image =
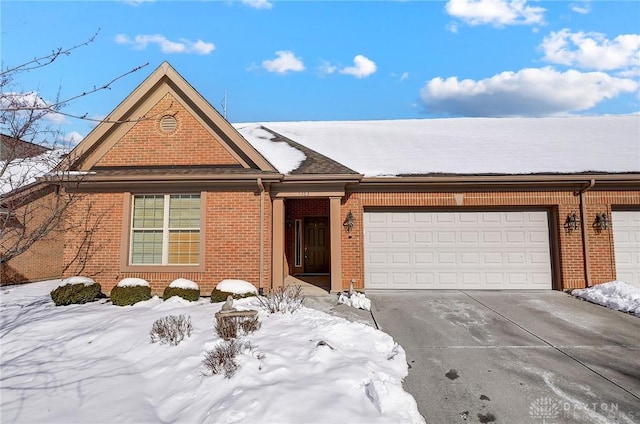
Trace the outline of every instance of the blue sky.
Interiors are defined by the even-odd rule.
[[[163,61],[167,61],[219,110],[226,91],[228,120],[234,122],[321,120],[358,120],[471,116],[526,116],[624,114],[640,112],[640,1],[537,1],[515,0],[385,1],[163,1],[45,2],[4,0],[0,3],[2,68],[12,67],[59,47],[69,47],[86,40],[99,30],[96,41],[43,68],[15,76],[13,92],[36,92],[45,102],[74,96],[147,62],[149,66],[116,82],[111,89],[71,102],[64,110],[69,114],[103,118]],[[67,117],[57,117],[63,133],[85,136],[95,124]]]

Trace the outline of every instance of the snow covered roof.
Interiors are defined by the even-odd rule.
[[[291,145],[270,141],[274,138],[260,126],[271,130],[366,176],[386,176],[440,174],[515,174],[558,173],[567,174],[591,172],[614,173],[640,173],[640,115],[619,115],[614,116],[534,118],[461,118],[373,121],[335,121],[279,122],[235,125],[241,134],[282,173],[292,174],[304,159],[304,154]]]

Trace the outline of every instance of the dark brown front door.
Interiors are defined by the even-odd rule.
[[[329,273],[329,255],[330,253],[328,219],[327,217],[313,217],[304,219],[304,273]]]

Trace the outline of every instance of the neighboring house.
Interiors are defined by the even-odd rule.
[[[0,161],[9,161],[22,158],[22,159],[35,157],[52,150],[44,146],[20,140],[14,137],[3,134],[0,134]]]
[[[55,197],[55,188],[45,182],[36,182],[36,178],[41,176],[53,167],[62,157],[62,153],[44,146],[24,141],[4,134],[0,134],[0,251],[2,258],[8,246],[19,249],[24,242],[14,242],[18,238],[28,238],[31,230],[37,227],[42,228],[41,221],[47,217],[32,211],[40,209],[51,210]],[[59,277],[63,270],[62,251],[62,241],[59,234],[39,238],[26,252],[12,260],[10,264],[0,263],[0,284],[30,280],[38,280]]]
[[[124,276],[148,279],[157,293],[177,277],[192,279],[207,293],[223,278],[244,279],[263,289],[281,286],[286,275],[329,275],[332,291],[342,291],[352,284],[361,289],[569,289],[620,279],[640,286],[640,116],[510,119],[452,119],[352,122],[308,122],[231,125],[167,63],[162,64],[71,152],[73,174],[65,190],[83,195],[80,205],[69,212],[71,221],[83,222],[98,215],[100,224],[91,229],[95,252],[83,261],[83,274],[93,276],[107,292]],[[79,233],[67,234],[64,243],[64,262],[76,258]]]

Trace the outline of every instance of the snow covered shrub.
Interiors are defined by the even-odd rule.
[[[253,284],[243,280],[225,279],[218,283],[217,285],[211,293],[211,303],[225,302],[230,294],[234,299],[240,299],[257,295],[257,290]]]
[[[132,305],[141,301],[145,301],[151,299],[151,289],[148,282],[142,279],[134,278],[125,278],[118,283],[118,285],[111,290],[111,300],[114,305],[123,306]]]
[[[229,316],[228,317],[222,316],[216,320],[215,329],[218,335],[225,340],[235,339],[238,335],[239,331],[242,335],[246,335],[257,330],[262,326],[257,316],[253,317]]]
[[[170,315],[159,319],[154,322],[150,334],[150,338],[152,343],[159,341],[161,344],[168,343],[169,345],[176,346],[186,337],[184,336],[191,337],[192,327],[191,318],[181,314],[176,316]]]
[[[235,317],[221,317],[216,320],[215,326],[215,330],[218,335],[224,340],[229,340],[237,338],[238,328],[238,324]]]
[[[265,310],[271,313],[279,312],[286,313],[292,313],[304,305],[305,298],[301,286],[297,285],[287,286],[286,288],[280,287],[272,291],[265,296],[259,296],[258,299],[261,307]]]
[[[257,316],[250,318],[245,318],[239,322],[239,327],[242,331],[243,335],[246,335],[253,332],[257,331],[261,327],[261,323]]]
[[[236,360],[236,356],[242,349],[242,343],[235,339],[229,340],[219,344],[213,349],[205,352],[205,357],[203,361],[204,366],[214,375],[224,372],[225,378],[231,378],[235,373],[239,366]]]
[[[214,288],[211,293],[211,303],[223,302],[226,301],[228,296],[231,295],[235,299],[239,299],[256,296],[256,293],[245,293],[241,294],[223,291]]]
[[[98,298],[101,292],[101,286],[92,279],[84,277],[72,277],[62,281],[60,285],[50,293],[52,299],[56,306],[75,304],[82,304],[93,301]]]
[[[189,301],[197,301],[200,297],[200,291],[199,287],[195,282],[180,278],[173,281],[169,286],[164,289],[163,296],[163,300],[166,300],[174,296],[177,296]]]
[[[205,352],[205,356],[203,360],[204,367],[213,375],[224,373],[225,378],[231,378],[235,373],[239,367],[236,356],[243,351],[253,353],[257,359],[261,361],[266,357],[259,349],[257,352],[250,342],[243,342],[236,339],[231,340],[222,342],[213,349]]]

